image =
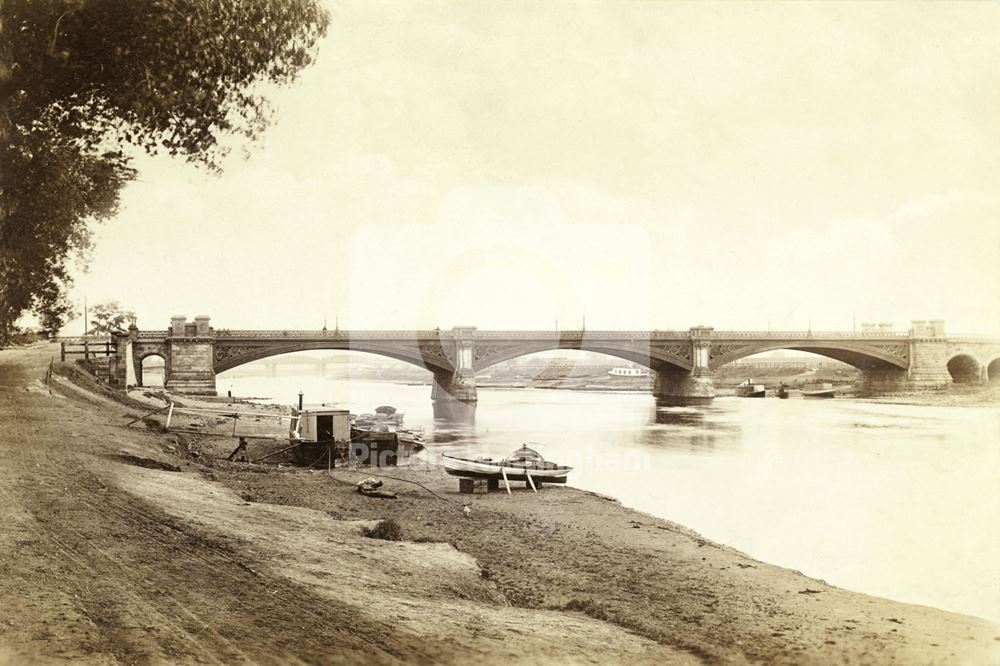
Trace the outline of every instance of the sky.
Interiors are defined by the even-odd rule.
[[[274,122],[258,143],[236,149],[220,177],[168,157],[138,157],[139,179],[124,190],[120,214],[99,226],[89,272],[77,272],[75,302],[116,300],[137,312],[140,329],[166,329],[171,315],[210,315],[215,328],[303,328],[410,329],[469,325],[494,329],[588,329],[683,329],[703,323],[720,329],[849,330],[865,321],[890,322],[904,332],[912,319],[944,319],[949,333],[1000,333],[1000,41],[1000,5],[993,3],[912,4],[587,2],[383,3],[331,2],[332,23],[315,62],[293,85],[273,91]]]

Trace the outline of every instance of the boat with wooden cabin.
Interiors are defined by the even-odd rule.
[[[322,405],[297,409],[293,408],[288,441],[296,447],[292,449],[294,462],[303,465],[326,465],[335,466],[338,459],[358,464],[381,467],[398,465],[400,454],[406,455],[415,448],[397,432],[395,428],[385,424],[369,428],[357,429],[352,426],[352,416],[349,411]],[[326,459],[332,453],[332,459]]]
[[[333,453],[334,458],[346,458],[351,439],[351,418],[348,410],[332,408],[324,405],[315,407],[299,408],[292,408],[292,419],[289,426],[289,443],[296,446],[292,449],[295,462],[299,464],[315,464],[329,452]]]

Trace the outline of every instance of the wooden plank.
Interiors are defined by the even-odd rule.
[[[231,439],[232,437],[224,433],[209,432],[192,429],[175,428],[170,432],[175,433],[195,435],[201,437],[210,438],[218,438]],[[289,437],[279,437],[267,435],[241,435],[240,437],[250,440],[263,440],[279,442],[285,442],[289,441]]]
[[[170,406],[164,406],[151,412],[150,412],[131,421],[125,425],[126,427],[135,423],[143,419],[148,417],[159,413],[167,409]]]
[[[297,416],[272,414],[264,412],[237,412],[229,410],[214,410],[201,408],[179,407],[175,411],[182,412],[186,412],[212,414],[229,417],[234,415],[260,417],[282,419],[297,419]]]
[[[533,480],[530,474],[526,468],[525,470],[525,476],[533,491],[537,493],[537,490]]]
[[[511,494],[510,484],[506,474],[505,468],[501,465],[501,473],[506,486],[506,489],[509,495]]]
[[[301,446],[304,442],[298,442],[289,446],[273,452],[267,454],[258,458],[251,460],[252,463],[254,463],[279,454],[284,452],[295,448]]]

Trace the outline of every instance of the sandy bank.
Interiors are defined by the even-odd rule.
[[[209,434],[160,434],[142,424],[123,426],[143,409],[94,395],[60,377],[50,387],[39,382],[50,354],[41,349],[0,351],[0,448],[6,463],[0,470],[0,608],[0,661],[67,660],[93,663],[178,661],[440,663],[476,662],[873,664],[996,663],[1000,657],[1000,627],[975,618],[844,591],[798,573],[758,562],[672,523],[647,516],[585,491],[557,487],[472,497],[472,518],[463,518],[456,481],[437,470],[396,469],[391,475],[428,486],[444,499],[404,481],[385,479],[398,500],[360,497],[352,485],[370,472],[312,470],[224,462],[233,440]],[[405,542],[389,543],[362,537],[360,526],[388,516],[401,522]],[[185,417],[184,430],[225,432],[232,426],[209,417]],[[263,415],[239,426],[275,430]],[[251,445],[260,453],[281,446],[279,441],[259,440]]]

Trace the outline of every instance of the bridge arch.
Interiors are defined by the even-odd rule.
[[[840,341],[827,341],[809,340],[754,344],[740,347],[731,351],[726,351],[712,358],[709,363],[710,369],[714,370],[734,361],[764,352],[788,350],[812,353],[845,363],[863,371],[897,368],[905,370],[910,366],[908,360],[888,351],[872,347]]]
[[[637,345],[632,349],[609,346],[598,340],[589,341],[585,338],[582,342],[578,340],[554,339],[550,341],[535,341],[508,347],[499,350],[491,351],[481,357],[477,355],[475,366],[478,372],[499,363],[538,353],[553,351],[581,351],[600,354],[621,359],[657,371],[668,369],[678,369],[690,371],[692,367],[691,362],[670,355],[662,351],[649,347],[647,343]]]
[[[166,380],[167,368],[167,360],[165,356],[157,351],[147,351],[136,358],[138,359],[134,361],[134,367],[136,382],[137,386],[162,388]],[[160,374],[160,384],[151,384],[147,383],[147,376],[153,374]],[[162,363],[147,364],[146,361],[154,358],[159,359]],[[157,367],[161,369],[162,373],[154,373],[150,372],[152,367]]]
[[[974,384],[979,382],[982,364],[973,356],[966,353],[959,353],[947,361],[947,369],[952,378],[952,381],[957,384]]]
[[[651,371],[650,364],[626,359],[619,355],[614,355],[583,349],[563,348],[565,349],[550,349],[521,354],[512,358],[477,368],[477,375],[482,378],[481,372],[487,374],[497,371],[502,364],[511,362],[510,369],[531,370],[543,375],[554,370],[559,371],[574,370],[582,368],[588,368],[593,369],[598,366],[615,367],[624,365],[628,363]]]
[[[992,360],[987,366],[987,380],[991,383],[995,384],[1000,383],[1000,357]]]
[[[218,360],[213,365],[213,371],[217,374],[251,362],[275,356],[304,351],[323,350],[336,351],[359,352],[379,355],[406,362],[435,373],[453,372],[446,358],[437,359],[422,355],[414,350],[408,350],[375,343],[360,344],[339,344],[335,341],[324,342],[305,342],[279,346],[266,346],[250,350]]]

